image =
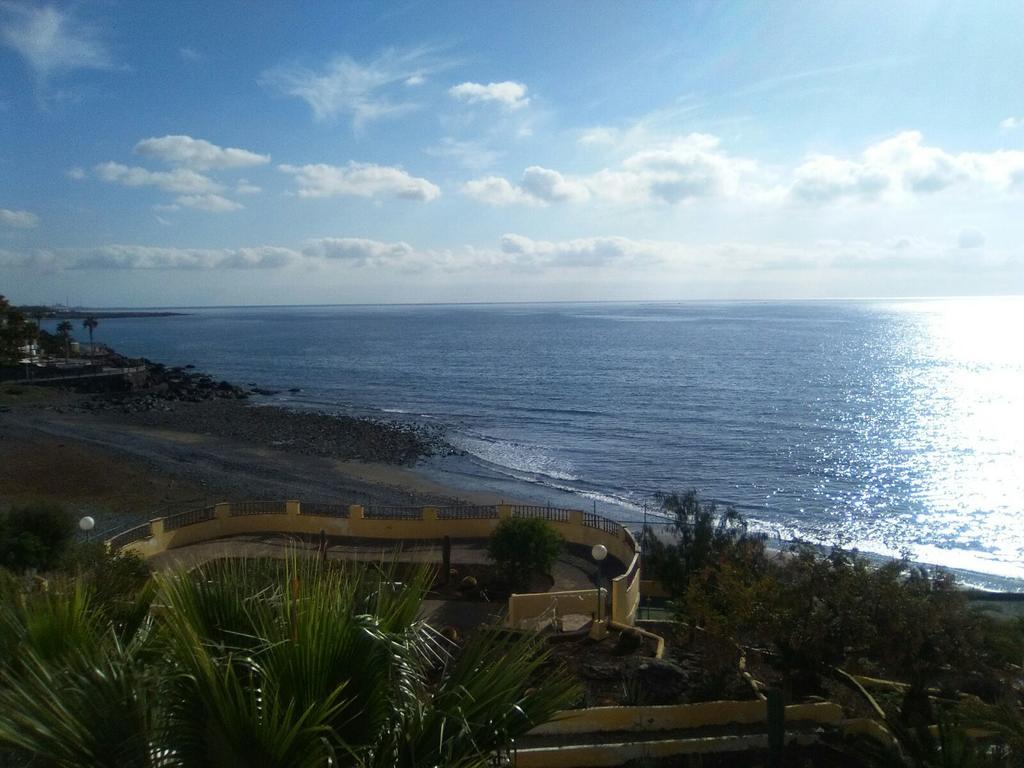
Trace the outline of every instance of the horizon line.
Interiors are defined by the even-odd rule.
[[[965,299],[1001,299],[1024,298],[1024,294],[969,294],[947,295],[825,297],[747,298],[624,299],[481,301],[368,302],[361,302],[262,304],[140,305],[73,305],[57,303],[38,303],[27,302],[26,306],[44,306],[51,309],[62,308],[69,310],[102,310],[106,311],[123,310],[145,311],[150,310],[229,309],[348,307],[356,308],[377,307],[509,306],[538,305],[640,304],[755,303],[852,302],[861,301],[935,301]]]

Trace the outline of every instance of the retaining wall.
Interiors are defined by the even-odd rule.
[[[489,537],[502,519],[540,517],[571,543],[588,547],[604,544],[610,555],[625,566],[625,572],[612,579],[610,621],[632,626],[639,602],[639,546],[630,532],[615,522],[578,510],[509,505],[466,507],[365,507],[361,505],[303,505],[297,500],[223,503],[154,520],[114,536],[107,545],[149,557],[168,550],[210,540],[244,534],[279,533],[316,536],[322,530],[329,536],[390,540],[482,539]],[[514,596],[510,602],[509,625],[515,627],[534,621],[553,609],[559,613],[597,613],[597,589],[574,592]]]

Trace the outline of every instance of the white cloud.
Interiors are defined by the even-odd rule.
[[[202,194],[216,194],[223,191],[223,187],[211,178],[190,169],[180,168],[165,172],[156,172],[136,166],[128,166],[114,162],[104,162],[95,167],[96,174],[102,180],[130,187],[152,186],[170,192],[189,195]]]
[[[979,248],[985,245],[987,239],[985,233],[976,227],[965,227],[958,232],[957,241],[958,247],[962,249],[970,249]]]
[[[590,192],[584,184],[578,181],[567,179],[556,171],[538,166],[531,166],[525,170],[519,186],[514,185],[502,177],[492,176],[467,182],[462,188],[463,193],[485,203],[498,206],[515,205],[525,205],[542,206],[552,203],[565,202],[584,202],[590,198]]]
[[[583,202],[589,199],[590,193],[585,185],[576,181],[568,180],[556,171],[538,166],[532,166],[525,169],[521,183],[522,189],[528,194],[546,202]]]
[[[814,155],[796,169],[790,192],[795,199],[805,202],[831,202],[844,199],[876,200],[882,198],[903,199],[918,195],[926,195],[969,184],[982,188],[1006,192],[1024,187],[1024,150],[999,150],[988,153],[965,152],[957,154],[924,143],[922,133],[915,131],[907,131],[868,146],[858,159],[843,159],[828,155]]]
[[[284,165],[278,166],[281,171],[293,175],[299,185],[298,196],[311,198],[347,195],[366,197],[388,196],[430,202],[441,195],[440,188],[426,179],[412,176],[400,168],[364,163],[349,162],[345,167],[322,164],[313,164],[300,166]]]
[[[500,82],[484,84],[471,82],[464,82],[449,89],[449,93],[452,97],[470,104],[486,103],[491,102],[496,103],[506,109],[517,110],[527,106],[531,100],[526,96],[527,88],[524,84],[513,81]]]
[[[495,176],[490,176],[467,182],[461,186],[462,193],[481,202],[494,206],[525,205],[540,206],[544,202],[530,195],[520,188],[512,184],[506,178]]]
[[[999,127],[1004,131],[1011,131],[1024,126],[1024,117],[1009,116],[1000,122]]]
[[[13,210],[0,208],[0,225],[16,228],[33,228],[37,226],[39,221],[38,216],[28,211],[22,210]]]
[[[328,120],[343,116],[351,117],[355,128],[359,130],[371,121],[396,117],[418,108],[416,104],[397,98],[398,94],[387,92],[397,86],[417,85],[429,75],[451,66],[451,62],[440,60],[428,49],[421,48],[402,52],[390,49],[366,63],[361,63],[346,55],[335,56],[321,71],[295,65],[281,65],[265,71],[259,79],[262,85],[281,94],[299,98],[307,102],[317,120]]]
[[[557,241],[537,240],[517,233],[504,234],[497,248],[418,249],[406,242],[386,242],[362,238],[332,237],[309,240],[300,248],[269,246],[212,249],[114,245],[89,248],[38,249],[21,252],[0,250],[0,267],[46,270],[195,270],[284,268],[297,263],[410,273],[478,273],[492,280],[497,273],[596,270],[631,276],[643,273],[654,279],[716,276],[733,280],[738,273],[815,274],[815,270],[847,271],[890,270],[918,273],[925,267],[941,268],[956,274],[1023,263],[1017,252],[994,252],[974,246],[968,254],[959,248],[915,236],[880,242],[825,240],[811,243],[737,242],[697,243],[666,240],[647,240],[613,236],[583,237]],[[976,234],[968,238],[969,243],[977,242]]]
[[[451,158],[464,167],[477,170],[491,166],[500,158],[503,153],[489,148],[479,142],[469,141],[460,141],[450,137],[445,137],[439,145],[425,149],[426,153],[431,156]]]
[[[309,242],[302,252],[304,256],[342,262],[354,266],[392,266],[399,265],[413,255],[414,249],[405,242],[390,243],[360,238],[320,238]]]
[[[202,139],[198,139],[185,135],[165,135],[167,136],[149,138],[139,141],[134,148],[135,154],[158,159],[170,165],[186,167],[201,171],[215,169],[237,168],[263,165],[270,162],[270,156],[256,153],[238,148],[224,148]]]
[[[754,198],[768,194],[756,184],[757,163],[732,156],[720,149],[717,137],[701,134],[690,134],[637,152],[627,158],[616,168],[602,170],[592,174],[568,178],[554,170],[533,166],[526,169],[518,186],[500,177],[493,176],[463,185],[463,193],[493,205],[527,204],[542,205],[557,202],[583,202],[595,196],[617,204],[630,205],[653,203],[677,204],[703,198],[744,196]]]
[[[184,195],[176,198],[177,203],[182,206],[218,213],[229,212],[239,210],[245,207],[237,202],[216,194],[205,194],[203,195]]]
[[[81,180],[85,178],[87,174],[84,168],[76,166],[70,168],[66,171],[66,175],[70,178],[76,180]]]
[[[860,163],[823,155],[817,155],[809,158],[794,170],[794,179],[790,193],[797,199],[808,202],[829,202],[844,198],[855,198],[863,200],[877,199],[890,185],[890,175],[882,169],[870,167]]]
[[[581,238],[557,242],[539,241],[517,234],[506,234],[501,239],[502,252],[510,256],[519,265],[539,267],[598,267],[615,266],[626,267],[656,263],[664,259],[670,244],[647,241],[638,241],[620,237],[599,237]]]
[[[284,267],[302,258],[295,250],[272,246],[212,249],[158,247],[135,245],[109,245],[89,248],[40,249],[22,253],[0,252],[0,266],[56,270],[204,270],[227,269],[267,269]]]
[[[719,148],[720,141],[717,137],[705,134],[693,133],[675,140],[667,144],[638,152],[627,158],[619,171],[599,174],[594,183],[595,192],[602,190],[611,198],[651,199],[672,204],[702,198],[739,195],[744,176],[755,172],[758,168],[753,161],[732,156]]]
[[[426,78],[422,73],[417,73],[407,78],[404,82],[405,85],[409,87],[417,87],[424,84],[426,82]]]
[[[205,57],[201,52],[191,47],[185,46],[179,48],[178,52],[181,59],[189,63],[202,61]]]
[[[80,69],[109,69],[113,67],[113,61],[97,30],[74,19],[70,12],[51,5],[33,6],[3,1],[0,5],[0,17],[4,21],[0,27],[0,40],[22,56],[40,82],[44,83],[52,76]]]

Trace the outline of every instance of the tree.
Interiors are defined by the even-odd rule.
[[[0,294],[0,362],[14,363],[20,359],[22,354],[21,349],[31,338],[32,332],[22,312],[16,307],[12,306],[4,296]]]
[[[522,586],[530,575],[535,572],[548,573],[564,547],[564,539],[542,518],[512,518],[501,521],[490,537],[488,551],[502,573],[513,585]]]
[[[721,511],[715,502],[702,502],[694,489],[681,494],[671,494],[662,501],[662,512],[670,517],[674,542],[663,541],[649,527],[644,530],[641,543],[644,556],[643,567],[646,572],[654,576],[674,595],[683,595],[693,577],[708,565],[715,564],[728,557],[739,557],[745,561],[760,557],[764,550],[764,539],[760,536],[749,534],[745,519],[730,505]]]
[[[89,334],[90,346],[90,359],[95,357],[94,351],[93,338],[94,329],[99,325],[97,318],[90,316],[84,319],[82,323],[83,328],[87,329]]]
[[[47,766],[131,766],[151,768],[261,765],[270,768],[326,766],[447,766],[483,768],[518,735],[545,721],[577,695],[566,674],[549,666],[549,659],[535,638],[483,631],[458,650],[418,617],[432,574],[421,569],[396,589],[392,571],[357,564],[324,564],[293,556],[286,561],[238,560],[211,562],[192,571],[155,576],[154,610],[128,630],[117,633],[90,607],[92,597],[79,583],[0,607],[0,745],[25,751]]]
[[[37,502],[21,506],[12,507],[10,511],[0,514],[0,565],[18,571],[33,568],[44,570],[52,568],[64,553],[74,536],[75,526],[73,515],[59,505],[45,502]]]
[[[57,324],[56,328],[58,335],[63,341],[65,356],[65,362],[69,362],[70,350],[70,343],[72,327],[71,321],[64,320]]]

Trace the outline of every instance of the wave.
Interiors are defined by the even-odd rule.
[[[571,481],[578,480],[569,467],[555,458],[539,452],[536,447],[515,442],[486,437],[453,432],[448,435],[449,441],[456,447],[487,462],[493,467],[528,473],[533,476],[545,476],[556,480]]]

